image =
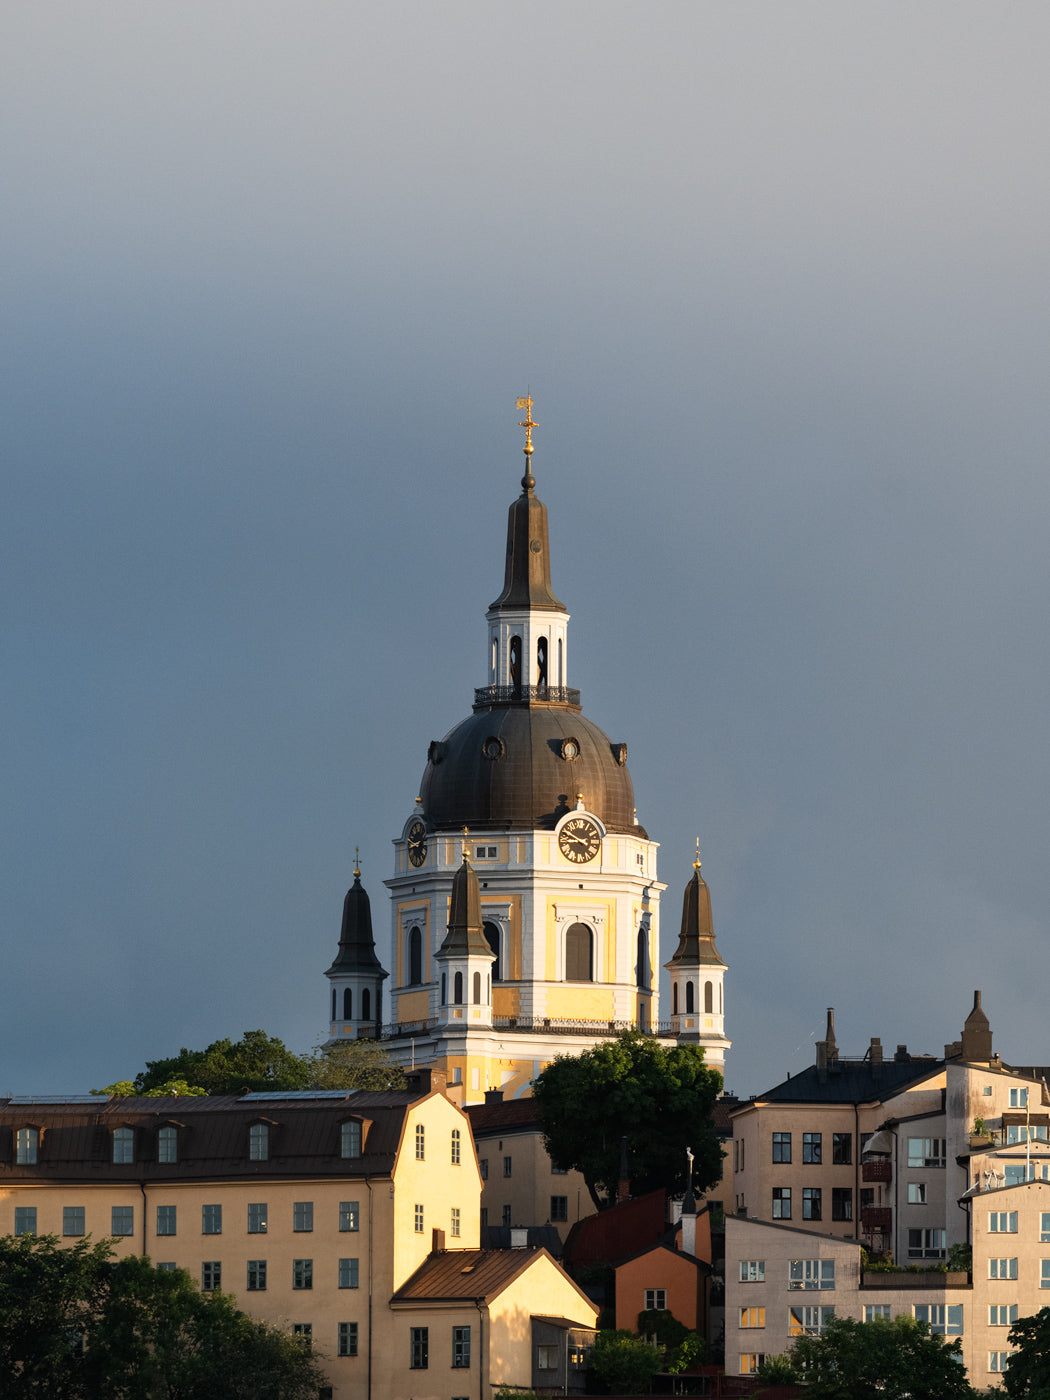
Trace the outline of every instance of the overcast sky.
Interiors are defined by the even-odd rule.
[[[505,519],[523,468],[515,396],[534,394],[537,490],[550,512],[554,589],[571,611],[569,673],[589,717],[628,748],[640,819],[660,846],[664,962],[672,953],[697,835],[727,963],[728,1088],[754,1094],[805,1066],[833,1005],[842,1053],[861,1054],[872,1036],[936,1054],[959,1033],[977,987],[1006,1060],[1047,1063],[1048,648],[1046,627],[1050,346],[1050,9],[1039,3],[480,3],[110,3],[37,5],[0,4],[0,364],[5,498],[0,524],[3,649],[0,1092],[78,1093],[136,1073],[146,1061],[258,1026],[305,1051],[327,1032],[327,981],[356,845],[386,962],[391,843],[413,806],[429,745],[465,716],[485,674],[485,609],[502,585]]]

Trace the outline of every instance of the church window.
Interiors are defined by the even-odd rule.
[[[677,1015],[679,1010],[679,990],[677,981],[675,981],[672,986],[672,1011],[674,1015]]]
[[[409,931],[408,940],[408,985],[416,985],[422,982],[422,934],[419,926],[413,925]]]
[[[337,993],[335,987],[332,991],[331,1019],[334,1021],[337,1016]]]
[[[343,998],[343,1018],[346,1020],[352,1020],[352,989],[348,987],[344,989]]]
[[[366,988],[361,991],[361,1019],[367,1021],[371,1018],[370,999],[370,989]]]
[[[456,1005],[461,1005],[463,1002],[463,975],[461,971],[457,971],[454,975],[454,985],[453,1000]]]
[[[481,972],[475,971],[473,975],[473,1001],[476,1005],[481,1003]]]
[[[563,643],[560,638],[557,643],[557,683],[560,687],[564,684],[563,671]]]
[[[442,973],[441,978],[441,1005],[447,1005],[447,974]]]
[[[637,953],[637,984],[640,989],[648,989],[650,976],[647,930],[643,927],[638,931]]]
[[[459,1129],[451,1129],[451,1141],[450,1160],[452,1165],[459,1165],[461,1161],[461,1133]]]
[[[492,966],[492,978],[497,982],[501,980],[500,960],[499,956],[500,950],[500,931],[497,925],[487,921],[484,925],[484,934],[489,947],[495,955],[495,960]]]
[[[499,646],[498,638],[493,637],[492,641],[491,658],[491,682],[494,684],[498,683],[498,668]]]
[[[713,986],[711,981],[705,982],[704,1001],[704,1007],[705,1013],[713,1013]]]
[[[546,637],[539,637],[537,644],[537,684],[541,687],[547,687],[547,674],[548,643]]]
[[[686,982],[685,989],[685,1010],[687,1014],[693,1013],[695,1009],[694,1002],[694,985],[691,980]]]
[[[577,922],[570,926],[566,933],[565,956],[565,978],[569,981],[585,981],[589,982],[593,980],[593,939],[591,931],[585,924]]]
[[[512,636],[510,640],[510,680],[512,686],[518,687],[522,684],[521,667],[521,636]]]

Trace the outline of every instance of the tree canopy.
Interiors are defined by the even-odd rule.
[[[300,1342],[279,1329],[246,1317],[225,1293],[201,1293],[185,1270],[159,1270],[143,1257],[114,1258],[109,1243],[82,1240],[66,1249],[53,1237],[0,1237],[0,1372],[5,1400],[41,1400],[42,1396],[72,1400],[215,1400],[315,1400],[325,1375]]]
[[[628,1177],[633,1195],[660,1188],[684,1189],[687,1172],[687,1148],[693,1153],[692,1188],[701,1193],[720,1179],[723,1152],[713,1125],[712,1110],[722,1084],[721,1074],[705,1065],[702,1047],[687,1044],[667,1049],[633,1029],[578,1056],[560,1056],[538,1076],[532,1089],[547,1150],[556,1168],[580,1170],[598,1210],[614,1205],[620,1170],[622,1140],[626,1137]]]
[[[397,1089],[405,1087],[404,1069],[394,1063],[380,1043],[366,1038],[362,1038],[317,1046],[309,1062],[309,1087],[324,1089]]]
[[[790,1355],[798,1374],[805,1377],[807,1400],[924,1400],[968,1400],[976,1394],[968,1382],[964,1366],[956,1358],[962,1351],[960,1339],[948,1341],[931,1334],[927,1325],[905,1316],[862,1322],[849,1318],[834,1318],[826,1323],[820,1336],[797,1338]]]
[[[1013,1353],[1010,1357],[1003,1381],[1003,1389],[1009,1397],[1029,1397],[1034,1400],[1050,1397],[1050,1306],[1033,1315],[1019,1320],[1010,1330],[1009,1341]]]

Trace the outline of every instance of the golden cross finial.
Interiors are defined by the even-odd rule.
[[[696,853],[694,861],[694,869],[699,871],[701,867],[699,844],[699,836],[696,839]]]
[[[359,878],[361,873],[360,869],[359,852],[359,847],[355,845],[355,863],[354,874],[355,878]]]
[[[517,398],[516,405],[519,410],[526,413],[526,419],[521,421],[518,424],[526,429],[526,441],[523,451],[528,458],[534,451],[531,439],[532,429],[538,425],[531,417],[531,410],[533,403],[530,393],[525,396]]]

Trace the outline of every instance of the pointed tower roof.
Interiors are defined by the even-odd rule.
[[[519,400],[519,408],[526,408],[527,416],[521,426],[526,427],[526,472],[521,481],[522,495],[509,507],[504,590],[490,606],[490,611],[505,608],[535,608],[566,613],[567,609],[553,593],[551,581],[547,513],[546,508],[534,494],[535,480],[531,472],[532,428],[537,426],[531,418],[531,397]]]
[[[684,892],[682,921],[678,947],[667,966],[682,964],[702,964],[726,966],[717,949],[714,940],[710,895],[708,887],[700,874],[701,865],[698,849],[694,864],[694,873]]]
[[[478,878],[469,861],[466,840],[464,839],[463,860],[453,879],[447,935],[435,956],[446,957],[479,954],[492,957],[492,950],[484,934],[481,916],[480,892]]]
[[[355,863],[354,882],[345,896],[339,946],[336,958],[328,973],[367,973],[385,978],[389,975],[383,968],[376,954],[372,928],[369,897],[361,883],[361,871]]]

